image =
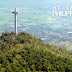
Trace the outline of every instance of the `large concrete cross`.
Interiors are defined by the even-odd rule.
[[[15,35],[17,35],[17,18],[16,14],[18,14],[18,12],[16,11],[16,7],[14,12],[11,12],[15,14]]]

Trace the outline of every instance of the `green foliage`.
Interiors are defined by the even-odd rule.
[[[39,39],[30,35],[27,33],[21,32],[16,36],[15,37],[14,33],[9,33],[5,32],[5,34],[4,32],[0,38],[0,72],[72,72],[72,61],[71,59],[72,53],[65,50],[52,45],[46,44],[42,41],[40,40],[42,39]],[[68,55],[70,55],[69,57],[68,59]],[[64,55],[66,56],[61,56]]]

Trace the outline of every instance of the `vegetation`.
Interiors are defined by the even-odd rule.
[[[47,44],[45,43],[40,39],[30,35],[30,34],[22,32],[20,32],[16,37],[13,32],[11,33],[6,32],[1,34],[3,35],[1,36],[0,37],[0,72],[72,72],[72,52],[70,52],[64,49],[56,47],[57,46]]]

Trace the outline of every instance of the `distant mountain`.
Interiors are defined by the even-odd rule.
[[[58,46],[50,45],[45,43],[40,39],[30,35],[30,34],[24,32],[20,32],[16,37],[16,34],[15,36],[13,32],[9,33],[8,32],[4,32],[4,34],[3,32],[1,37],[0,35],[0,72],[40,72],[38,71],[43,72],[49,72],[47,71],[52,72],[72,72],[72,52],[70,52],[62,48],[56,47]]]

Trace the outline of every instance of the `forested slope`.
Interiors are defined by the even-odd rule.
[[[8,33],[6,32],[1,34],[3,35],[1,36],[0,37],[0,72],[72,72],[72,52],[70,52],[66,50],[53,45],[50,45],[45,43],[40,39],[30,35],[30,34],[22,32],[20,32],[16,37],[12,31],[12,33]]]

